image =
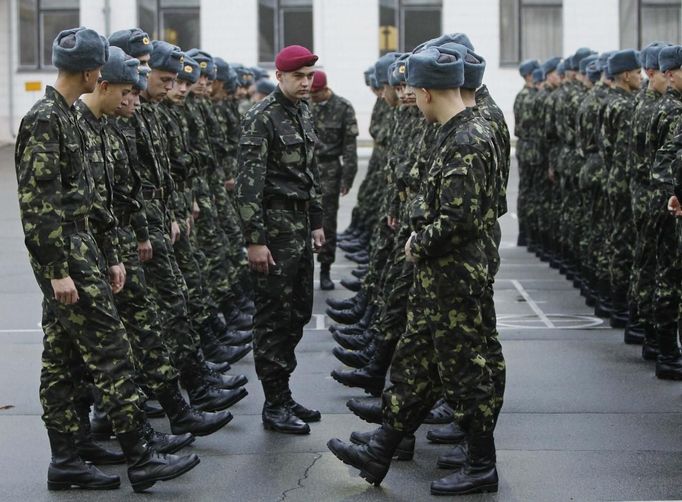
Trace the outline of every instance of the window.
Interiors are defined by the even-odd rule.
[[[283,47],[296,44],[306,47],[313,51],[313,9],[312,0],[259,0],[259,39],[258,43],[259,53],[259,61],[265,63],[274,61],[276,55]]]
[[[681,0],[620,0],[620,42],[622,48],[641,48],[654,41],[666,41],[671,43],[678,44],[682,42],[681,24],[682,4]]]
[[[419,44],[442,34],[442,1],[438,0],[379,0],[379,29],[380,51],[382,55],[388,52],[395,51],[407,52],[412,50]]]
[[[500,60],[502,65],[514,65],[527,58],[536,58],[541,60],[554,56],[561,55],[563,51],[563,41],[562,0],[500,0]]]
[[[200,43],[200,0],[138,0],[138,23],[141,29],[147,32],[154,39],[161,39],[178,46],[184,50],[199,47]]]
[[[37,69],[44,68],[52,68],[52,44],[58,33],[63,30],[80,26],[79,21],[79,0],[18,0],[20,67]]]

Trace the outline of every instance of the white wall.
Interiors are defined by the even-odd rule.
[[[10,57],[10,21],[11,17],[10,12],[10,0],[0,0],[0,61],[2,61],[2,72],[5,76],[0,79],[0,142],[5,138],[10,138],[10,132],[9,130],[10,124],[9,116],[10,112],[10,102],[9,98],[10,86],[10,80],[5,73],[8,69],[12,74],[14,70]]]
[[[619,0],[564,0],[563,13],[563,45],[565,55],[571,54],[581,47],[588,47],[599,52],[618,49],[620,44],[619,35]]]
[[[256,65],[258,57],[258,5],[257,0],[201,0],[201,48],[215,56],[221,57],[228,61],[239,62],[249,66]]]

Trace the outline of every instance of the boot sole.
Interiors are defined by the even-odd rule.
[[[656,377],[659,379],[663,380],[682,381],[682,374],[671,372],[666,372],[662,371],[660,372],[656,372]]]
[[[368,423],[376,425],[382,425],[382,421],[381,417],[378,421],[374,421],[374,420],[360,414],[351,408],[347,405],[348,409],[355,415],[359,418]]]
[[[216,432],[221,429],[234,419],[234,416],[230,414],[225,419],[213,425],[212,427],[202,431],[187,430],[183,430],[175,431],[171,428],[173,434],[179,434],[190,433],[197,437],[202,437],[210,435]]]
[[[341,461],[346,465],[350,466],[360,471],[359,475],[369,483],[375,486],[379,486],[384,479],[379,479],[371,473],[364,469],[355,465],[347,460],[346,458],[338,453],[330,445],[328,441],[327,446],[332,453]]]
[[[106,460],[89,458],[90,457],[80,455],[82,460],[90,463],[96,466],[109,465],[121,465],[126,463],[125,457],[118,459],[110,459]]]
[[[200,463],[200,459],[197,457],[195,461],[192,462],[179,471],[173,473],[168,475],[162,476],[157,477],[152,480],[147,480],[140,482],[131,484],[135,493],[139,493],[144,491],[148,489],[153,486],[156,482],[161,481],[166,481],[174,479],[190,471]]]
[[[47,481],[47,489],[50,491],[63,491],[72,489],[93,490],[111,490],[120,488],[120,480],[107,485],[93,486],[89,486],[86,484],[71,482],[65,482]]]
[[[455,492],[442,490],[431,488],[431,495],[441,495],[445,496],[474,494],[479,493],[496,493],[498,490],[498,483],[494,483],[496,484],[492,484],[475,487],[468,490]]]
[[[282,429],[271,424],[263,423],[263,426],[265,430],[287,434],[298,435],[306,435],[310,434],[310,429],[289,430]]]
[[[337,378],[333,373],[332,378],[339,383],[347,387],[352,388],[359,388],[363,390],[374,397],[380,397],[383,392],[383,384],[380,391],[376,388],[369,388],[369,386],[355,385],[350,384],[342,381]]]

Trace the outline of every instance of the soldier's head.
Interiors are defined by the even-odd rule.
[[[124,52],[139,61],[141,67],[149,67],[149,63],[153,48],[149,34],[138,28],[119,30],[110,35],[109,40],[110,45],[121,48]]]
[[[662,94],[666,91],[667,85],[667,79],[664,73],[660,71],[659,56],[662,49],[671,45],[670,44],[659,42],[655,42],[650,44],[641,51],[641,59],[643,67],[648,79],[648,88]]]
[[[315,72],[315,67],[318,57],[305,47],[297,45],[292,45],[286,47],[279,52],[275,58],[276,76],[280,88],[283,94],[289,99],[295,102],[301,99],[305,99],[309,96]]]
[[[682,91],[682,46],[676,45],[663,48],[659,54],[659,63],[660,69],[665,75],[668,85],[672,88],[678,91]]]
[[[407,66],[407,60],[410,54],[406,53],[402,55],[391,64],[388,69],[388,77],[389,85],[393,88],[400,103],[405,106],[416,106],[416,99],[413,88],[407,86],[406,76]]]
[[[259,102],[261,101],[270,94],[276,89],[276,85],[268,78],[262,78],[256,82],[256,91],[252,98],[254,102]]]
[[[535,59],[528,59],[519,64],[519,72],[522,78],[524,79],[526,86],[530,87],[533,83],[533,73],[535,70],[540,68],[540,62]]]
[[[465,106],[462,100],[460,90],[465,81],[464,62],[462,57],[458,51],[447,51],[437,47],[430,47],[411,55],[407,61],[407,84],[415,93],[417,105],[427,121],[431,123],[437,122],[443,124],[459,111],[463,110]]]
[[[631,92],[639,90],[641,83],[641,60],[638,52],[631,49],[628,49],[614,52],[607,60],[608,71],[614,78],[616,86],[626,91]]]
[[[110,48],[109,57],[106,63],[101,70],[101,76],[94,91],[91,95],[90,100],[96,102],[100,112],[105,115],[110,115],[115,113],[117,109],[125,105],[124,100],[128,94],[132,91],[133,87],[137,82],[139,77],[139,61],[124,53],[122,49],[114,46]]]
[[[149,63],[151,70],[148,79],[147,88],[143,92],[143,96],[150,101],[157,102],[161,101],[173,87],[176,78],[178,74],[182,70],[185,57],[179,47],[170,44],[166,42],[157,40],[153,42],[153,49]]]
[[[321,70],[316,70],[313,79],[311,86],[311,90],[310,95],[312,101],[317,103],[325,101],[329,99],[331,92],[328,86],[326,73]]]
[[[182,70],[179,72],[172,89],[168,93],[166,98],[175,104],[179,104],[183,102],[193,85],[197,82],[201,75],[201,70],[198,62],[191,57],[186,55],[185,56]]]
[[[72,28],[59,33],[53,42],[52,51],[52,63],[59,71],[58,79],[70,88],[76,93],[85,94],[93,92],[100,77],[100,69],[107,61],[109,54],[109,45],[107,39],[101,36],[93,30],[85,28]]]
[[[558,70],[559,65],[561,62],[561,57],[553,57],[548,59],[542,64],[542,68],[545,80],[548,86],[552,87],[556,87],[560,84],[561,80]]]

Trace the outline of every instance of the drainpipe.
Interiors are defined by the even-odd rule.
[[[15,137],[14,118],[14,74],[16,70],[14,64],[15,52],[14,35],[14,24],[12,14],[12,8],[13,0],[7,0],[7,10],[8,30],[8,46],[9,50],[8,65],[8,83],[9,89],[8,96],[9,100],[8,107],[9,118],[8,123],[10,136],[14,138]]]
[[[104,17],[104,25],[106,37],[108,37],[111,33],[111,17],[110,0],[104,0],[104,7],[103,11]]]

